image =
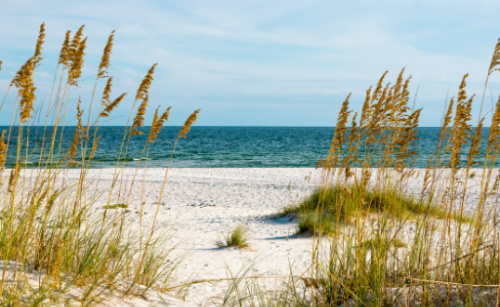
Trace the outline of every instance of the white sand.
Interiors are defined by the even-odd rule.
[[[287,275],[291,266],[295,276],[306,271],[311,262],[312,238],[307,236],[293,236],[296,230],[296,220],[290,222],[288,218],[270,219],[268,216],[276,213],[287,205],[298,202],[309,195],[321,182],[322,172],[311,168],[233,169],[222,169],[170,169],[157,220],[157,233],[171,238],[172,245],[177,245],[172,259],[183,259],[175,274],[175,282],[180,284],[195,280],[226,278],[252,266],[255,274],[263,276]],[[147,225],[154,214],[165,171],[164,169],[147,169],[143,185],[143,169],[139,173],[131,193],[127,215],[138,232],[141,204],[143,203],[143,217]],[[201,283],[191,286],[184,299],[187,305],[217,304],[223,296],[227,286],[226,281],[217,283]],[[97,213],[105,205],[114,169],[98,169],[89,171],[87,178],[94,181],[92,191],[97,199],[95,206]],[[234,229],[240,223],[245,224],[249,231],[251,249],[243,250],[232,248],[221,249],[215,247],[215,242],[223,234]],[[466,212],[472,212],[477,201],[481,176],[481,171],[475,170],[476,176],[470,179]],[[408,193],[420,194],[423,170],[408,185]],[[135,169],[126,169],[123,179],[124,186],[129,187]],[[70,170],[65,174],[70,182],[78,178],[78,170]],[[115,192],[111,203],[117,203]],[[121,195],[126,194],[128,189],[124,188]]]
[[[293,265],[295,274],[305,271],[311,262],[312,239],[308,237],[286,238],[294,235],[296,228],[296,221],[291,221],[287,218],[274,220],[267,217],[278,212],[288,204],[296,203],[311,193],[320,183],[321,171],[313,169],[173,169],[169,170],[167,182],[158,215],[157,224],[157,232],[170,236],[172,245],[178,245],[172,255],[184,259],[177,269],[175,279],[180,283],[195,280],[229,278],[231,273],[235,275],[255,264],[253,269],[256,274],[270,276],[289,274],[289,264]],[[156,208],[156,204],[165,173],[165,169],[148,169],[144,182],[144,192],[141,198],[143,169],[139,173],[131,195],[127,214],[137,228],[141,209],[139,204],[144,203],[144,221],[149,225]],[[227,282],[219,282],[218,284],[202,283],[191,286],[185,300],[196,305],[204,304],[208,300],[213,303],[223,296]],[[227,232],[232,230],[241,222],[248,228],[250,249],[244,250],[233,248],[216,248],[215,242]],[[87,178],[93,180],[97,195],[103,194],[96,203],[96,209],[104,206],[114,170],[110,169],[91,170]],[[123,181],[129,187],[134,170],[127,169]],[[70,170],[67,178],[77,178],[79,172]]]

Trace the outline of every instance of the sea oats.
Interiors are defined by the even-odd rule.
[[[140,85],[136,94],[135,100],[141,100],[148,99],[148,92],[152,82],[155,68],[158,64],[156,62],[148,71],[148,72],[142,81]]]
[[[83,127],[82,122],[82,118],[83,112],[80,107],[81,105],[81,100],[80,97],[77,106],[77,112],[76,116],[77,120],[77,125],[75,131],[75,132],[72,143],[70,148],[69,155],[70,162],[73,160],[76,155],[80,138],[80,134],[81,130]]]
[[[90,160],[94,158],[95,157],[96,149],[97,151],[98,144],[102,136],[103,135],[98,135],[100,136],[97,136],[93,143],[90,154],[88,158]]]
[[[194,124],[197,118],[197,116],[201,109],[197,109],[190,115],[182,127],[178,135],[178,138],[187,138],[187,134],[190,130],[193,123]]]
[[[20,119],[21,123],[25,123],[31,116],[31,113],[34,108],[33,105],[35,98],[35,89],[33,81],[33,75],[35,67],[34,64],[33,57],[26,62],[16,74],[11,84],[18,88],[18,96],[21,98],[20,103]]]
[[[495,109],[493,114],[492,119],[488,141],[486,155],[487,158],[491,158],[497,154],[500,149],[500,96],[499,96],[495,106]]]
[[[113,77],[109,77],[106,83],[103,93],[101,103],[102,101],[102,105],[106,105],[109,104],[110,100],[110,96],[112,85],[112,83]]]
[[[81,40],[83,35],[83,30],[85,26],[86,25],[82,25],[77,31],[73,37],[73,38],[70,43],[69,42],[68,49],[69,57],[70,59],[76,57],[76,55],[81,44]]]
[[[351,122],[351,126],[349,134],[349,139],[347,145],[347,153],[344,157],[342,161],[342,165],[345,169],[346,179],[351,176],[350,167],[356,167],[357,160],[357,156],[359,149],[358,135],[359,131],[358,131],[356,119],[358,114],[354,112]]]
[[[500,71],[500,37],[494,49],[494,50],[490,64],[489,70],[488,71],[488,75],[490,75],[495,71]]]
[[[79,45],[75,52],[74,52],[70,58],[71,62],[71,64],[70,68],[68,72],[68,84],[76,86],[78,85],[78,79],[81,75],[82,69],[84,64],[84,60],[83,58],[85,54],[86,42],[87,38],[84,38]]]
[[[140,104],[132,125],[130,132],[131,136],[139,134],[144,134],[136,128],[143,126],[144,121],[144,117],[148,103],[149,97],[149,89],[151,85],[153,78],[154,71],[157,64],[155,63],[150,69],[142,81],[140,85],[136,94],[135,101],[142,100],[141,104]]]
[[[45,23],[42,23],[40,27],[40,31],[36,46],[35,53],[33,57],[34,59],[34,61],[33,59],[35,67],[36,65],[37,67],[42,58],[41,56],[41,52],[44,41],[45,35]]]
[[[171,107],[168,107],[164,113],[159,117],[158,118],[158,113],[159,107],[158,107],[155,112],[153,120],[147,142],[149,143],[153,143],[157,137],[165,122],[168,120],[169,114]]]
[[[59,57],[58,64],[61,64],[65,66],[68,66],[70,54],[69,43],[70,45],[70,37],[71,31],[68,30],[65,35],[65,39],[62,45]]]
[[[375,100],[379,99],[381,91],[383,87],[383,83],[385,78],[388,73],[388,71],[385,71],[381,78],[379,80],[372,95],[371,102],[375,101]]]
[[[403,126],[400,133],[397,134],[394,138],[394,148],[396,152],[396,158],[394,168],[400,172],[402,172],[405,168],[413,165],[418,154],[413,148],[413,146],[417,145],[418,139],[417,133],[418,131],[418,124],[420,116],[422,109],[417,109],[411,114],[406,119],[402,124]]]
[[[371,96],[371,91],[372,87],[370,86],[368,90],[366,92],[365,101],[364,101],[361,113],[359,124],[360,131],[361,135],[360,136],[365,134],[366,133],[365,129],[368,121],[367,120],[370,116],[371,110],[370,106]]]
[[[113,30],[110,35],[108,39],[107,43],[104,49],[102,59],[101,57],[101,62],[99,66],[98,73],[98,78],[102,78],[106,76],[107,72],[107,68],[109,67],[109,60],[113,44],[113,40],[115,31]]]
[[[477,126],[475,130],[475,132],[470,145],[470,148],[467,161],[467,168],[470,168],[477,164],[480,164],[480,162],[476,161],[477,156],[480,154],[481,136],[483,126],[484,118],[482,118]]]
[[[123,93],[113,101],[105,106],[105,108],[101,113],[99,116],[102,117],[109,117],[110,113],[116,108],[126,95],[126,93]]]
[[[340,111],[338,117],[337,123],[335,127],[335,130],[327,159],[326,166],[328,168],[337,167],[339,162],[339,158],[342,150],[342,147],[345,141],[347,129],[346,124],[347,126],[348,119],[350,112],[348,109],[349,101],[351,94],[349,94],[343,103]]]

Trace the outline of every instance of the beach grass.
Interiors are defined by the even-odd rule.
[[[233,290],[233,298],[241,305],[256,305],[262,301],[271,301],[273,306],[456,306],[497,306],[500,302],[500,234],[498,230],[497,199],[500,177],[495,171],[500,145],[500,97],[494,107],[486,147],[481,147],[482,129],[485,123],[484,113],[473,125],[472,110],[474,96],[467,93],[467,74],[463,77],[456,97],[452,97],[445,106],[439,142],[421,175],[413,166],[418,154],[414,147],[417,143],[417,132],[421,109],[416,109],[410,102],[410,77],[404,78],[404,68],[393,83],[385,82],[387,71],[374,86],[369,88],[360,114],[349,109],[350,95],[345,99],[340,109],[328,157],[316,165],[324,169],[321,187],[301,203],[285,207],[278,215],[292,214],[298,217],[298,233],[311,233],[313,237],[311,264],[307,273],[296,273],[291,269],[290,275],[299,277],[281,280],[285,285],[266,292],[254,290],[264,283],[256,278]],[[468,180],[477,177],[475,167],[482,168],[478,200],[474,205],[475,211],[467,214],[465,208],[472,205],[467,200]],[[500,39],[495,48],[484,86],[486,91],[489,76],[499,69]],[[420,194],[409,194],[408,186],[415,183],[414,178],[420,178],[423,187]],[[294,297],[285,303],[280,298]]]
[[[470,306],[500,303],[500,235],[495,211],[500,180],[500,173],[494,173],[500,146],[500,98],[495,105],[484,155],[480,156],[483,113],[473,124],[471,107],[475,97],[467,94],[467,74],[463,77],[457,93],[445,106],[440,141],[423,172],[423,187],[420,195],[408,195],[410,179],[417,176],[415,170],[417,131],[421,111],[410,104],[410,77],[404,79],[404,69],[393,83],[385,82],[386,71],[374,87],[367,90],[360,114],[349,109],[350,95],[342,103],[327,159],[318,164],[323,168],[323,180],[320,188],[300,204],[286,208],[282,214],[298,214],[298,232],[312,234],[311,263],[306,273],[296,274],[291,266],[289,274],[272,291],[249,269],[227,279],[230,283],[223,301],[225,305],[256,306],[322,306],[345,305],[367,306],[460,305]],[[109,36],[96,76],[92,97],[88,102],[72,96],[82,77],[87,38],[83,36],[84,26],[80,27],[73,36],[67,31],[60,53],[50,97],[42,109],[36,98],[34,76],[41,60],[45,31],[42,23],[34,54],[14,76],[2,103],[2,107],[13,95],[14,113],[10,127],[0,136],[0,189],[4,196],[0,201],[0,255],[1,259],[0,304],[8,306],[35,304],[50,305],[76,303],[83,305],[97,305],[118,292],[123,298],[146,297],[149,291],[170,289],[171,277],[179,262],[173,258],[168,236],[157,234],[156,223],[168,173],[166,169],[153,216],[149,223],[143,220],[143,205],[139,217],[139,229],[133,228],[125,210],[131,203],[131,194],[140,166],[135,169],[132,181],[124,180],[130,138],[142,133],[149,102],[149,92],[157,64],[152,65],[146,73],[135,95],[105,204],[96,215],[88,173],[99,145],[99,126],[125,100],[126,94],[112,95],[112,79],[108,71],[115,32]],[[157,107],[141,159],[146,157],[169,116],[170,108],[162,112]],[[472,215],[466,213],[468,180],[475,177],[474,167],[482,168],[478,201]],[[220,247],[234,246],[248,249],[247,231],[240,225],[215,244]],[[69,108],[75,108],[77,125],[71,146],[66,149],[61,142]],[[179,139],[186,137],[199,112],[195,110],[188,118],[174,141],[174,151]],[[486,92],[489,76],[499,69],[500,40],[495,49],[484,86]],[[32,145],[25,139],[30,127],[39,127],[41,141]],[[66,166],[79,170],[76,183],[68,184]],[[8,152],[16,151],[13,169],[4,169]],[[28,169],[27,162],[37,152],[38,165]],[[104,89],[99,103],[96,90],[103,85]],[[42,110],[51,110],[52,114],[42,114]]]
[[[14,104],[10,128],[2,133],[0,140],[0,190],[3,196],[0,201],[0,256],[1,263],[0,304],[8,306],[70,304],[93,305],[101,303],[111,296],[124,298],[145,297],[150,289],[166,289],[178,261],[171,257],[172,250],[168,238],[162,235],[160,240],[155,225],[168,172],[166,168],[163,185],[158,197],[156,213],[148,225],[140,218],[138,231],[133,231],[125,209],[130,205],[130,194],[116,196],[117,191],[132,190],[136,176],[132,182],[123,180],[123,172],[127,159],[127,151],[130,138],[143,133],[139,128],[143,126],[149,100],[149,89],[152,84],[156,63],[148,70],[135,95],[111,183],[105,196],[107,202],[98,215],[93,209],[97,206],[92,195],[91,180],[86,177],[92,165],[100,137],[99,128],[104,119],[110,116],[126,97],[126,93],[115,95],[112,91],[112,78],[108,72],[115,32],[110,33],[95,78],[92,97],[87,100],[72,96],[82,78],[87,39],[82,25],[73,35],[67,30],[56,67],[50,97],[45,101],[37,101],[34,77],[41,62],[46,26],[42,23],[33,56],[18,70],[7,90],[0,109],[7,103]],[[168,117],[170,108],[161,113],[157,107],[154,115],[149,136],[144,145],[143,156],[146,160],[149,152]],[[67,118],[68,110],[76,108],[76,127],[70,148],[64,147],[62,140],[66,133],[65,125],[73,119]],[[187,120],[175,141],[174,149],[179,139],[185,138],[200,111],[196,110]],[[7,161],[16,166],[11,169],[4,169],[8,152],[16,152],[15,161]],[[68,179],[67,167],[79,170],[76,182]],[[39,141],[31,145],[28,135],[35,128]],[[102,97],[98,98],[97,89],[104,85]],[[27,168],[30,160],[37,161],[34,168]],[[138,164],[134,175],[140,170]]]
[[[245,248],[249,248],[250,246],[248,242],[248,232],[245,226],[240,223],[233,231],[228,233],[224,235],[222,239],[217,240],[215,243],[216,247],[220,248],[231,247],[235,247],[244,249]]]

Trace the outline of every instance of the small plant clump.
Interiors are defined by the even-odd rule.
[[[407,220],[416,219],[421,215],[428,215],[442,220],[448,216],[447,212],[435,206],[431,206],[429,202],[419,201],[404,195],[394,189],[376,190],[371,190],[364,186],[358,185],[351,185],[349,186],[335,186],[320,189],[316,191],[299,205],[293,207],[289,206],[282,211],[279,215],[298,213],[298,233],[318,233],[332,234],[335,230],[337,225],[352,222],[357,218],[361,218],[369,214],[380,214],[386,216],[386,218],[395,218],[401,220]],[[470,218],[453,214],[452,217],[458,220],[470,222]]]
[[[230,247],[235,247],[243,249],[251,247],[248,243],[247,230],[245,226],[241,224],[240,224],[231,232],[230,232],[223,236],[222,240],[220,240],[216,241],[215,245],[219,248]]]

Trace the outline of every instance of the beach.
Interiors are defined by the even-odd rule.
[[[307,276],[312,262],[313,235],[296,235],[297,221],[294,216],[276,217],[277,213],[288,205],[299,203],[321,185],[323,177],[322,169],[306,168],[175,168],[169,170],[162,197],[157,199],[164,183],[166,169],[125,169],[121,176],[122,188],[117,184],[113,192],[109,193],[115,169],[90,169],[87,174],[87,199],[93,201],[92,214],[101,215],[106,205],[120,203],[128,203],[128,207],[107,211],[124,211],[130,226],[129,232],[133,234],[143,231],[149,230],[158,207],[155,229],[155,235],[162,238],[173,249],[168,259],[173,262],[180,261],[170,282],[171,290],[166,296],[177,296],[176,304],[191,306],[220,305],[230,283],[224,279],[240,276],[257,276],[263,280],[269,279],[268,284],[277,285],[293,272],[293,276]],[[216,247],[216,241],[241,223],[248,231],[250,247],[246,249]],[[472,169],[476,176],[468,179],[467,199],[463,212],[472,213],[478,200],[481,170]],[[404,189],[404,193],[415,196],[420,195],[425,170],[417,170]],[[76,183],[81,170],[65,170],[59,173],[69,187]],[[142,304],[150,305],[152,301],[138,301]],[[24,176],[30,177],[28,169]]]
[[[200,280],[214,280],[227,278],[249,269],[259,276],[277,277],[289,274],[291,265],[298,274],[305,273],[311,262],[312,236],[295,236],[296,222],[288,217],[275,219],[275,215],[287,205],[296,203],[309,195],[321,182],[321,170],[309,168],[249,168],[243,169],[231,168],[199,169],[174,168],[169,170],[164,192],[158,212],[156,234],[167,238],[170,245],[175,247],[171,255],[173,261],[182,260],[174,273],[174,281],[173,286]],[[134,227],[133,232],[138,232],[142,203],[143,221],[146,227],[150,226],[157,207],[158,196],[163,184],[165,169],[141,169],[137,174],[136,181],[130,195],[126,216]],[[91,182],[90,194],[96,201],[93,207],[96,212],[103,212],[113,177],[114,169],[94,169],[89,171],[87,178]],[[207,302],[217,303],[224,295],[228,282],[213,283],[203,282],[189,287],[184,295],[188,303],[201,306]],[[244,224],[248,231],[250,248],[246,249],[230,248],[217,248],[215,244],[225,233],[232,231],[238,224]],[[129,192],[128,188],[135,173],[135,169],[125,169],[122,181],[127,189],[122,189],[123,194]],[[79,175],[79,170],[64,170],[68,183],[75,182]],[[117,197],[118,193],[114,192],[112,197]]]

